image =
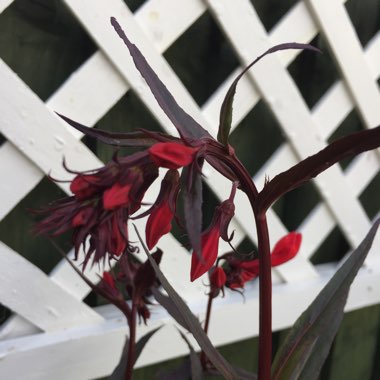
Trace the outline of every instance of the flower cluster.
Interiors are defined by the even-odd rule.
[[[227,253],[219,258],[217,262],[223,262],[222,266],[217,265],[211,268],[209,272],[210,288],[210,295],[214,298],[218,296],[221,291],[224,295],[224,287],[228,288],[232,290],[240,289],[244,288],[245,283],[256,278],[259,274],[259,261],[257,258],[249,261],[245,261],[238,259],[234,253]],[[280,265],[292,259],[298,253],[302,240],[302,234],[295,232],[291,232],[279,240],[274,247],[271,254],[271,263],[272,267]]]
[[[161,184],[161,190],[155,203],[144,215],[149,215],[146,230],[146,238],[149,249],[153,248],[161,237],[171,230],[171,222],[175,215],[177,195],[179,191],[179,174],[177,169],[188,165],[194,161],[200,148],[187,146],[181,142],[170,142],[158,142],[145,151],[139,152],[127,157],[116,157],[109,163],[100,169],[84,173],[77,173],[70,186],[73,195],[57,201],[38,213],[48,215],[36,225],[36,232],[56,236],[72,229],[72,242],[75,248],[75,256],[77,260],[80,247],[83,246],[85,253],[83,270],[91,257],[95,263],[120,256],[124,253],[133,251],[134,247],[130,243],[128,237],[128,219],[140,209],[145,193],[158,176],[158,171],[160,167],[169,169]]]
[[[137,314],[145,323],[150,316],[148,305],[150,305],[149,297],[152,293],[152,289],[160,285],[153,268],[149,261],[142,264],[130,255],[123,255],[118,262],[118,267],[111,272],[104,272],[99,285],[94,285],[100,294],[122,310],[126,315],[129,320],[131,310],[124,300],[126,294],[130,299],[132,304],[136,309]],[[162,250],[157,250],[152,257],[158,265],[162,257]]]

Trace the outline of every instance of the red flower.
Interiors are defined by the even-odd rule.
[[[193,252],[192,256],[191,269],[190,279],[193,281],[208,271],[214,263],[217,257],[218,253],[218,247],[220,235],[220,227],[218,223],[216,223],[204,233],[203,233],[201,238],[201,242],[202,250],[200,258],[197,252]]]
[[[294,257],[298,253],[302,240],[302,234],[295,232],[291,232],[285,236],[278,241],[274,247],[271,256],[271,262],[272,266],[280,265],[288,261]]]
[[[200,254],[194,251],[192,255],[191,271],[190,275],[191,281],[193,281],[208,271],[214,263],[218,255],[219,237],[226,241],[230,241],[227,232],[228,226],[234,214],[235,207],[233,201],[236,192],[237,184],[234,183],[229,199],[223,202],[220,206],[216,208],[212,222],[208,229],[202,233],[201,242],[202,251]]]
[[[98,177],[94,175],[88,175],[78,174],[72,181],[70,185],[70,189],[77,199],[82,200],[86,199],[90,197],[96,193],[100,189],[96,185],[98,182]]]
[[[183,144],[174,142],[165,142],[161,143],[157,143],[150,147],[149,150],[150,155],[153,161],[157,166],[172,169],[177,169],[189,165],[194,159],[195,155],[199,149],[199,147],[193,147],[187,146]]]
[[[117,182],[110,188],[106,190],[103,194],[103,205],[104,209],[108,210],[112,210],[118,207],[127,205],[129,201],[129,192],[133,184],[128,183],[123,185]]]
[[[94,212],[94,211],[93,207],[89,206],[82,208],[81,208],[78,212],[72,219],[72,227],[77,227],[85,225],[89,222]]]
[[[142,215],[150,214],[146,226],[146,240],[148,248],[151,249],[155,246],[161,237],[170,232],[172,227],[171,223],[175,213],[177,196],[179,191],[179,173],[175,170],[169,170],[166,174],[161,184],[160,192],[155,203],[152,208]]]

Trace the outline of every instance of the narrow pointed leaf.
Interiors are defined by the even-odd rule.
[[[187,338],[184,334],[184,333],[179,330],[178,330],[182,338],[186,343],[190,351],[190,355],[191,371],[192,379],[197,380],[202,380],[203,378],[203,371],[199,356],[198,356],[193,347]]]
[[[155,287],[151,290],[153,295],[156,300],[169,314],[177,323],[186,329],[189,330],[190,328],[187,324],[182,315],[178,310],[177,306],[176,305],[172,300],[171,298],[165,295],[157,289]]]
[[[272,380],[310,380],[317,379],[322,366],[327,356],[344,314],[344,309],[351,284],[360,269],[371,246],[380,222],[380,218],[374,224],[367,235],[357,249],[353,251],[312,303],[296,322],[276,356],[272,368]]]
[[[202,202],[203,198],[202,193],[202,179],[195,162],[193,164],[183,169],[181,177],[184,203],[184,214],[185,224],[191,246],[195,252],[201,252],[201,240],[202,218]]]
[[[194,316],[189,308],[172,286],[170,284],[152,257],[145,245],[135,225],[134,226],[135,230],[141,244],[148,258],[152,265],[161,284],[177,308],[179,313],[181,314],[186,324],[196,340],[209,359],[224,377],[225,379],[230,380],[238,379],[237,375],[232,367],[214,347],[195,316]]]
[[[126,133],[114,133],[87,127],[61,114],[58,113],[56,114],[73,127],[81,132],[86,135],[97,139],[105,144],[123,147],[148,147],[152,145],[158,141],[152,137],[141,131],[138,131]]]
[[[140,338],[136,344],[135,351],[135,355],[134,362],[136,362],[143,350],[143,349],[152,336],[160,329],[161,329],[162,326],[160,326],[150,331],[146,334]]]
[[[350,134],[331,143],[327,147],[315,154],[303,160],[289,169],[277,175],[265,185],[258,197],[257,201],[261,210],[265,210],[271,206],[276,200],[286,193],[304,184],[336,163],[348,157],[359,154],[363,152],[378,148],[380,145],[380,125],[378,127]]]
[[[222,104],[220,114],[220,121],[217,138],[219,142],[226,146],[228,145],[228,139],[231,128],[232,118],[232,111],[233,101],[236,90],[237,85],[240,80],[247,71],[254,65],[267,55],[281,50],[294,49],[312,50],[317,52],[321,52],[320,50],[312,46],[307,44],[295,43],[283,43],[275,46],[269,49],[258,57],[243,70],[235,79],[229,88]]]
[[[147,83],[158,104],[168,117],[176,128],[181,136],[185,138],[199,138],[207,136],[210,137],[209,133],[202,127],[188,114],[180,107],[172,95],[150,66],[143,55],[137,47],[133,44],[130,41],[115,18],[111,16],[111,23],[117,33],[127,47],[132,57],[136,67]]]
[[[120,359],[118,364],[110,376],[109,376],[108,380],[123,380],[125,377],[125,373],[127,365],[127,361],[129,348],[129,339],[127,336],[126,339],[122,352]]]

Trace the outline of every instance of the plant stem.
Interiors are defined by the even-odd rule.
[[[130,318],[128,318],[129,330],[129,336],[128,353],[127,364],[125,374],[125,380],[132,380],[133,369],[135,360],[135,350],[136,330],[137,308],[134,300],[132,300],[132,307],[131,311]]]
[[[260,306],[259,315],[259,351],[258,374],[258,380],[270,380],[271,374],[272,346],[272,292],[271,269],[271,264],[270,247],[267,220],[264,212],[255,214],[258,242],[259,264],[260,271],[259,282],[259,302]]]

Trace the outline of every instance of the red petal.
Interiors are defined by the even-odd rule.
[[[72,222],[72,227],[78,227],[87,224],[91,218],[92,215],[94,211],[92,207],[87,207],[80,209],[80,211],[73,217]]]
[[[90,175],[84,175],[80,174],[75,177],[72,181],[70,185],[70,189],[73,194],[80,200],[82,200],[87,198],[93,195],[98,190],[96,186],[94,186],[98,179],[96,176]]]
[[[114,289],[116,289],[116,287],[113,276],[108,272],[104,272],[103,274],[103,278],[102,279],[106,285],[107,284],[110,287]]]
[[[103,195],[103,205],[104,209],[111,210],[120,206],[124,206],[128,204],[129,200],[129,192],[131,188],[131,184],[122,185],[116,182],[112,187],[106,190]]]
[[[215,267],[210,276],[210,285],[216,288],[221,288],[225,285],[227,278],[226,274],[222,267],[218,267],[220,266],[216,267]]]
[[[124,235],[122,234],[118,225],[117,219],[115,215],[114,215],[112,219],[111,231],[108,232],[110,236],[109,237],[108,247],[107,247],[110,253],[118,256],[122,254],[122,252],[125,250],[127,243],[126,239],[125,241],[125,236],[127,236],[128,231],[126,225],[125,228]]]
[[[294,257],[298,253],[301,243],[302,239],[302,235],[300,233],[292,232],[279,240],[274,247],[271,256],[271,260],[272,266],[276,266],[284,263],[288,261]]]
[[[177,169],[189,165],[193,161],[195,153],[200,149],[191,147],[179,143],[169,142],[166,143],[158,143],[149,148],[149,152],[152,159],[157,166],[172,169]]]
[[[146,239],[147,245],[150,250],[155,246],[161,237],[170,232],[172,227],[171,222],[173,218],[173,214],[167,202],[164,202],[159,206],[153,209],[147,221],[146,228]]]
[[[201,242],[202,248],[201,259],[195,251],[192,255],[191,272],[190,277],[192,282],[193,281],[198,278],[205,273],[211,268],[215,261],[217,257],[218,251],[218,247],[220,235],[219,231],[219,227],[220,226],[216,225],[207,232],[202,235]]]

